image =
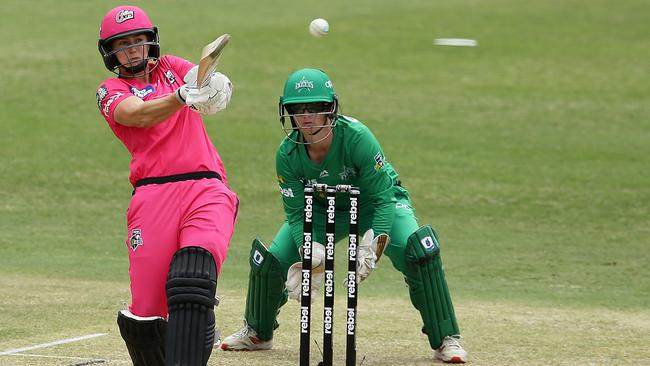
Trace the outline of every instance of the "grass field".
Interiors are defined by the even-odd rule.
[[[224,334],[239,329],[244,309],[250,242],[255,235],[270,241],[283,218],[275,180],[274,153],[283,135],[277,119],[277,102],[284,79],[293,70],[306,66],[324,68],[331,76],[345,112],[369,124],[414,199],[420,222],[432,224],[441,235],[446,272],[471,365],[650,365],[650,253],[650,103],[650,21],[650,3],[642,0],[603,1],[551,0],[538,2],[508,0],[300,1],[255,2],[247,0],[197,1],[138,1],[160,29],[162,51],[196,61],[202,46],[224,31],[233,36],[219,67],[235,82],[235,93],[228,110],[206,119],[206,126],[229,170],[230,183],[241,199],[241,215],[218,286],[222,299],[216,320]],[[115,313],[129,300],[124,213],[132,192],[127,178],[129,155],[97,112],[94,90],[108,74],[96,49],[99,21],[116,1],[31,1],[3,0],[0,113],[0,365],[55,365],[128,364],[128,356],[115,322]],[[434,363],[402,280],[386,261],[361,288],[358,352],[365,365],[425,365]],[[209,365],[294,365],[298,358],[298,306],[292,302],[283,309],[273,351],[249,354],[214,352]],[[315,39],[306,30],[314,17],[328,18],[332,31],[327,37]],[[473,38],[480,43],[475,48],[433,46],[433,38]],[[105,334],[92,339],[23,351],[15,350],[91,334]]]

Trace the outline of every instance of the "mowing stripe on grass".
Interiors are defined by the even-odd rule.
[[[71,338],[54,341],[37,345],[20,348],[15,349],[11,349],[3,352],[0,352],[0,356],[5,355],[10,355],[26,351],[37,349],[50,347],[63,344],[89,339],[107,335],[107,333],[97,333],[93,334]]]
[[[64,359],[79,361],[70,365],[71,366],[81,366],[101,364],[103,365],[118,364],[131,364],[131,361],[123,360],[102,359],[85,357],[66,356],[48,355],[30,354],[22,353],[17,354],[11,354],[5,356],[18,357],[27,357],[42,358],[59,359],[66,360]]]

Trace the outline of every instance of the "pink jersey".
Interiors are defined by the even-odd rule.
[[[117,123],[114,118],[114,111],[118,104],[127,97],[136,96],[145,101],[163,97],[172,93],[184,83],[183,78],[194,65],[188,61],[175,56],[166,55],[160,58],[157,66],[151,73],[150,83],[145,83],[135,79],[123,78],[108,78],[99,87],[96,94],[98,108],[114,133],[122,142],[131,154],[130,173],[130,182],[134,185],[137,180],[148,177],[156,177],[202,171],[214,171],[220,174],[223,182],[227,184],[226,173],[219,154],[207,134],[200,115],[186,106],[161,123],[149,128],[128,127]]]

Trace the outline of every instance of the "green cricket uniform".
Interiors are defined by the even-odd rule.
[[[333,133],[333,140],[327,155],[321,164],[316,164],[309,158],[305,145],[296,144],[288,138],[284,139],[276,154],[276,169],[286,217],[286,221],[275,237],[269,250],[280,262],[286,273],[290,265],[300,260],[298,248],[302,245],[303,235],[304,197],[304,185],[314,183],[333,185],[344,184],[360,187],[360,235],[371,227],[376,235],[386,233],[390,235],[391,242],[385,253],[392,260],[395,267],[403,273],[404,267],[404,249],[407,239],[418,227],[407,190],[400,186],[397,172],[387,160],[377,140],[372,133],[364,124],[353,118],[339,115]],[[349,212],[349,200],[347,194],[338,193],[336,204],[336,241],[348,236]],[[314,240],[320,243],[325,243],[325,219],[326,201],[324,192],[316,192],[315,196],[314,213]]]
[[[253,241],[250,258],[251,268],[245,317],[247,326],[255,331],[257,339],[244,345],[236,335],[226,341],[240,345],[241,349],[258,349],[253,345],[272,340],[274,330],[277,326],[277,312],[287,300],[286,284],[289,267],[301,261],[299,249],[303,240],[304,188],[307,184],[348,185],[359,187],[359,232],[362,236],[371,227],[375,235],[388,234],[391,240],[384,252],[395,268],[403,274],[409,287],[410,302],[420,312],[425,332],[433,349],[439,349],[444,338],[459,332],[444,274],[437,235],[430,225],[419,227],[408,191],[401,186],[397,173],[386,158],[377,139],[365,125],[353,118],[338,114],[338,100],[334,93],[332,82],[326,74],[317,69],[301,69],[290,75],[285,84],[283,95],[280,99],[280,118],[283,128],[288,134],[279,146],[276,156],[276,170],[286,218],[268,249],[258,238]],[[312,162],[294,118],[306,111],[310,114],[328,114],[327,123],[321,128],[332,128],[332,139],[322,163]],[[313,208],[313,237],[315,242],[325,243],[326,192],[315,192]],[[348,236],[349,224],[349,199],[346,193],[336,193],[336,242]],[[291,127],[284,126],[287,119],[291,122]]]

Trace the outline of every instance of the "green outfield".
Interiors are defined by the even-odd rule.
[[[218,287],[222,302],[217,311],[217,323],[224,334],[240,328],[245,303],[250,243],[256,235],[269,242],[284,219],[275,174],[274,153],[283,135],[277,115],[277,103],[285,77],[292,71],[305,66],[322,68],[330,74],[345,114],[358,118],[372,129],[412,195],[420,224],[431,223],[439,231],[447,276],[471,365],[649,365],[650,341],[650,102],[650,3],[643,0],[604,1],[424,0],[297,1],[138,1],[160,29],[162,54],[175,54],[196,62],[204,45],[225,31],[233,36],[219,66],[234,81],[235,91],[229,109],[205,119],[207,129],[227,166],[231,185],[241,198],[240,216]],[[117,1],[7,1],[2,1],[0,97],[0,365],[124,365],[129,359],[115,322],[116,313],[129,299],[125,212],[131,193],[128,177],[129,155],[99,114],[95,99],[96,88],[108,74],[97,51],[99,21]],[[365,365],[429,365],[434,361],[400,275],[384,260],[360,289],[358,353]],[[282,310],[274,350],[260,353],[213,353],[209,365],[296,365],[298,358],[298,306],[294,301]],[[336,358],[343,361],[343,298],[337,298]],[[311,18],[327,18],[332,31],[324,38],[314,38],[306,30]],[[434,38],[468,38],[478,40],[478,47],[433,46]],[[46,347],[50,343],[88,335],[97,337]],[[343,294],[340,274],[337,293]]]

